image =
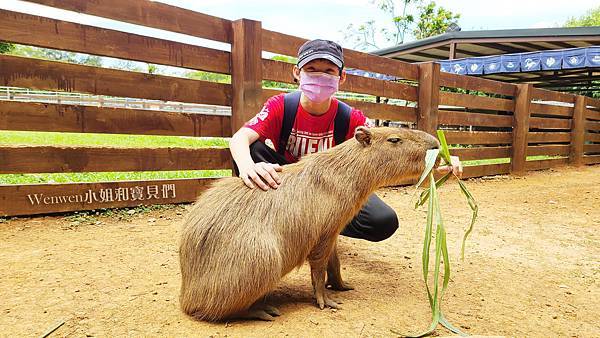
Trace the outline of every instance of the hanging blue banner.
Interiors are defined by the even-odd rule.
[[[529,53],[521,53],[520,63],[521,69],[521,71],[537,71],[541,69],[541,53],[539,52],[531,52]]]
[[[520,69],[520,55],[518,54],[504,54],[506,55],[501,55],[501,71],[504,72],[518,72]]]
[[[554,70],[561,69],[563,55],[563,51],[542,51],[541,54],[541,64],[542,70]]]
[[[574,49],[568,49],[564,50],[563,63],[562,67],[565,69],[578,68],[585,67],[585,56],[586,58],[585,48],[576,48]]]

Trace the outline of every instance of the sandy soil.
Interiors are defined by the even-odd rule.
[[[421,274],[421,252],[425,209],[411,209],[412,188],[389,188],[378,193],[398,211],[401,227],[393,237],[379,244],[341,237],[343,275],[357,290],[335,293],[334,298],[343,302],[342,310],[319,310],[313,303],[307,266],[287,276],[269,298],[284,313],[274,322],[235,321],[226,323],[209,323],[193,321],[178,310],[179,269],[177,252],[178,228],[185,212],[184,207],[131,215],[124,218],[103,216],[78,223],[61,216],[10,219],[0,225],[0,336],[38,336],[59,322],[65,322],[52,336],[89,336],[316,337],[392,337],[391,327],[409,332],[420,331],[430,323],[430,313]],[[466,250],[465,261],[459,260],[460,242],[469,217],[469,211],[455,184],[449,184],[440,191],[446,222],[453,275],[443,308],[449,320],[471,334],[540,337],[599,337],[600,331],[597,316],[600,298],[600,166],[577,169],[569,168],[532,173],[523,179],[504,176],[467,181],[468,186],[480,204],[480,216]],[[445,329],[439,328],[435,335],[450,335]]]

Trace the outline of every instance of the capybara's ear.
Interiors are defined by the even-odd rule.
[[[356,128],[355,133],[355,137],[358,142],[364,146],[367,146],[371,144],[371,140],[372,134],[368,127],[362,126],[360,126]]]

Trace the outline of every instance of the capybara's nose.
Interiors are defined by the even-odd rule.
[[[434,149],[438,149],[440,148],[440,144],[438,140],[432,137],[432,142],[431,140],[429,150]]]

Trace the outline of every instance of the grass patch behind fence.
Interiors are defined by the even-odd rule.
[[[110,134],[76,133],[42,132],[14,131],[0,131],[0,146],[13,146],[17,145],[38,146],[97,147],[159,148],[168,147],[194,148],[217,147],[227,148],[229,143],[228,139],[222,138],[211,138],[176,136],[132,135]],[[171,179],[218,177],[232,176],[231,170],[183,170],[179,171],[154,171],[132,172],[102,172],[68,173],[18,174],[0,174],[0,184],[30,184],[113,181]]]
[[[83,146],[126,147],[143,148],[172,147],[197,148],[210,147],[228,147],[229,139],[221,138],[190,137],[182,136],[129,135],[117,134],[72,133],[49,132],[7,131],[0,131],[0,145],[36,145],[59,146]]]

